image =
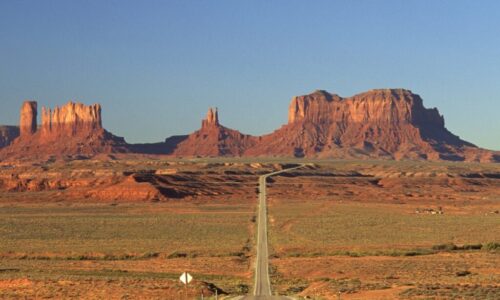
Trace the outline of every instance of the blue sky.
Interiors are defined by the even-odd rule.
[[[203,1],[92,1],[0,1],[0,124],[17,124],[20,104],[25,99],[33,99],[46,106],[62,105],[71,99],[89,103],[100,102],[103,107],[104,126],[113,133],[124,137],[130,142],[148,142],[159,141],[170,135],[188,133],[198,128],[209,106],[219,107],[221,121],[224,125],[252,134],[268,133],[286,123],[290,97],[321,89],[347,96],[375,88],[407,88],[422,96],[427,107],[438,107],[445,118],[448,129],[465,139],[483,147],[500,150],[500,1],[360,1],[231,0]]]

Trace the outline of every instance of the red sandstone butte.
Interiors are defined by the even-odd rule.
[[[172,153],[175,156],[182,156],[191,157],[200,156],[204,157],[227,156],[241,156],[245,149],[249,148],[256,142],[256,138],[252,136],[243,134],[238,131],[222,126],[219,122],[217,109],[209,108],[206,119],[202,120],[202,125],[200,129],[191,134],[185,139],[178,143]]]
[[[87,106],[81,103],[75,103],[70,101],[65,105],[61,107],[57,107],[53,109],[43,107],[42,110],[42,127],[41,125],[42,134],[45,138],[56,137],[60,135],[72,136],[76,136],[84,132],[94,132],[102,130],[101,107],[100,104],[95,104]]]
[[[20,127],[20,136],[9,146],[3,149],[0,153],[1,159],[35,159],[66,156],[72,157],[85,156],[92,156],[97,154],[108,153],[127,152],[126,144],[123,138],[114,136],[102,127],[101,108],[99,104],[95,104],[87,106],[81,103],[68,102],[66,105],[52,109],[42,108],[42,124],[39,130],[37,126],[37,103],[33,101],[26,101],[21,108]]]
[[[406,89],[377,89],[346,98],[320,90],[304,96],[293,97],[289,107],[288,123],[272,133],[261,137],[257,143],[243,153],[248,156],[274,156],[340,158],[375,158],[467,161],[498,161],[500,157],[492,151],[481,149],[472,144],[462,140],[445,128],[444,119],[436,108],[428,109],[424,107],[422,98]]]

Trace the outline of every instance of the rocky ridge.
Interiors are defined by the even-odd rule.
[[[461,139],[446,129],[444,119],[436,108],[426,109],[420,96],[404,89],[376,89],[346,98],[321,90],[306,95],[293,97],[288,109],[288,123],[272,133],[258,137],[244,134],[220,124],[218,109],[210,108],[201,123],[201,128],[191,134],[170,137],[163,142],[148,144],[127,144],[123,138],[117,137],[105,130],[102,125],[100,104],[87,105],[70,102],[63,106],[52,109],[42,108],[41,126],[37,126],[37,102],[27,101],[22,105],[20,121],[20,136],[9,146],[0,151],[0,159],[34,159],[44,157],[91,157],[102,154],[123,153],[143,155],[148,154],[182,157],[211,157],[226,156],[335,158],[344,159],[395,159],[500,162],[500,152],[483,149]]]

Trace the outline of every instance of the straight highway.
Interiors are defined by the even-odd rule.
[[[257,228],[257,237],[255,269],[255,273],[253,295],[246,296],[238,299],[251,300],[262,300],[293,299],[293,298],[281,296],[273,296],[271,286],[269,274],[269,255],[268,251],[267,214],[267,194],[266,192],[267,178],[276,175],[303,167],[303,165],[285,169],[263,175],[259,177],[258,219]]]

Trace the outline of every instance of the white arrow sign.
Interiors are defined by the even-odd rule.
[[[189,273],[185,272],[179,277],[180,281],[187,285],[187,284],[191,282],[193,278]]]

